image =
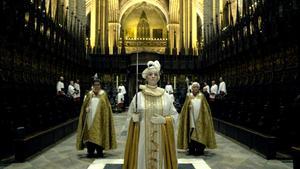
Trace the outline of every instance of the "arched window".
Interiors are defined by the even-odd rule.
[[[139,22],[137,26],[137,38],[149,38],[150,36],[150,29],[146,14],[145,13],[144,11],[143,11],[139,20]]]

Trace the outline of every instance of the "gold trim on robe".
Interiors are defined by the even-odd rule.
[[[215,137],[215,133],[210,108],[203,94],[200,92],[196,97],[200,98],[201,100],[201,105],[199,115],[196,121],[195,128],[190,134],[190,124],[189,105],[190,107],[192,97],[191,96],[187,96],[183,106],[180,114],[178,130],[177,147],[180,149],[187,149],[190,141],[190,139],[203,144],[208,148],[213,149],[217,147]]]
[[[164,144],[161,140],[161,125],[154,124],[151,122],[151,118],[156,114],[163,115],[163,100],[162,96],[155,96],[147,94],[146,95],[143,90],[144,98],[146,99],[144,100],[145,106],[145,112],[144,116],[145,130],[144,134],[145,140],[145,151],[146,169],[154,169],[161,168],[163,160],[163,153],[160,151],[163,150]]]
[[[140,85],[139,87],[142,91],[144,95],[153,96],[158,96],[156,97],[161,96],[165,93],[165,90],[162,88],[155,86],[157,87],[155,87],[148,85]]]
[[[164,144],[165,146],[165,151],[164,149],[165,154],[165,158],[164,161],[165,165],[165,169],[177,169],[178,167],[177,157],[176,156],[177,152],[175,142],[175,137],[174,132],[173,121],[172,117],[168,116],[164,119],[166,120],[166,124],[161,126],[162,132],[162,137],[165,142]]]
[[[94,118],[93,123],[90,129],[87,128],[87,120],[86,115],[87,117],[86,107],[88,107],[91,99],[93,97],[93,93],[91,90],[90,92],[86,94],[85,99],[82,105],[78,124],[77,133],[77,138],[76,147],[79,151],[80,150],[84,149],[84,144],[87,140],[88,141],[103,147],[105,150],[112,149],[116,149],[117,146],[115,130],[114,125],[114,121],[113,119],[111,106],[106,93],[102,90],[102,92],[98,94],[99,101],[100,106],[97,106],[96,113]]]
[[[125,148],[124,160],[123,169],[137,169],[138,150],[139,140],[139,133],[140,128],[139,123],[134,123],[131,118],[129,125],[127,140]]]

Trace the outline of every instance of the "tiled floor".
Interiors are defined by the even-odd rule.
[[[122,169],[123,159],[97,159],[90,165],[88,169]],[[206,163],[203,159],[196,158],[194,159],[178,159],[178,164],[179,162],[178,169],[211,169]]]
[[[204,162],[212,169],[292,169],[292,161],[266,160],[258,155],[221,135],[216,134],[218,148],[213,150],[206,150],[204,156],[187,156],[185,152],[179,150],[178,155],[180,160],[190,159],[191,161],[197,159]],[[75,148],[75,138],[76,134],[75,133],[70,136],[56,145],[23,163],[13,163],[3,168],[6,169],[86,169],[93,163],[100,162],[98,160],[86,158],[86,151],[77,151]],[[126,113],[119,114],[114,114],[115,124],[117,135],[118,149],[106,152],[104,160],[114,159],[117,160],[122,160],[123,156],[124,147],[126,139]]]

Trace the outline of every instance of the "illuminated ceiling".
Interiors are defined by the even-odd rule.
[[[167,2],[163,0],[146,0],[148,1],[142,0],[123,0],[120,4],[119,22],[121,22],[123,16],[126,11],[134,6],[138,4],[142,4],[143,2],[147,2],[145,3],[150,4],[156,7],[162,12],[165,17],[165,18],[167,21],[168,24],[169,22],[169,14],[168,10],[169,8]]]
[[[159,29],[163,30],[164,35],[166,32],[167,25],[166,18],[162,12],[157,7],[147,3],[143,2],[144,3],[136,4],[131,7],[124,13],[122,18],[121,21],[121,27],[124,29],[125,33],[125,38],[132,38],[136,37],[136,29],[142,13],[145,12],[146,16],[147,16],[151,31],[154,29]],[[151,34],[152,36],[152,31]]]

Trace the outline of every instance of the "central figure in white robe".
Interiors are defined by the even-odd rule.
[[[175,126],[178,114],[169,95],[165,91],[164,89],[156,86],[159,79],[160,65],[158,61],[152,62],[150,61],[147,68],[143,71],[143,76],[147,81],[148,85],[141,85],[140,88],[142,91],[137,93],[134,97],[131,103],[128,111],[130,119],[127,142],[126,145],[123,169],[177,169],[177,157],[175,141]]]

